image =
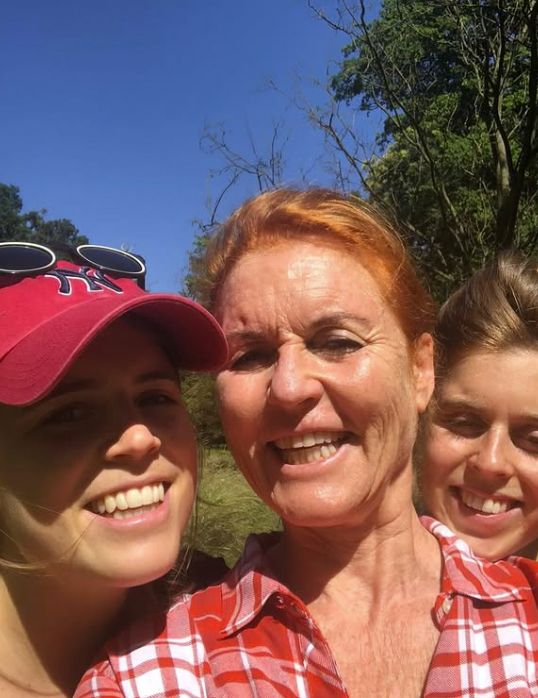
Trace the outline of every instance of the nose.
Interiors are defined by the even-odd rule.
[[[511,442],[509,434],[505,434],[500,430],[490,429],[478,439],[477,449],[471,458],[470,463],[473,468],[479,471],[484,475],[507,478],[513,474],[513,468],[511,460]]]
[[[108,461],[113,461],[125,459],[134,461],[138,461],[158,454],[161,448],[161,441],[150,429],[147,425],[135,423],[127,426],[123,428],[113,442],[108,446],[105,456]]]
[[[322,382],[313,364],[313,359],[305,348],[298,345],[281,348],[277,359],[273,367],[270,383],[268,387],[268,402],[273,405],[289,409],[310,402],[315,402],[319,400],[324,390]]]

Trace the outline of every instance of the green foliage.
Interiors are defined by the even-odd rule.
[[[24,241],[47,245],[57,249],[65,245],[74,246],[87,243],[88,239],[79,232],[72,222],[67,219],[45,220],[45,210],[22,213],[23,203],[17,186],[0,183],[0,241]]]
[[[343,50],[344,58],[331,83],[335,99],[363,111],[381,110],[385,117],[383,128],[377,139],[377,154],[365,162],[365,184],[370,197],[384,208],[407,235],[424,270],[429,274],[433,289],[441,296],[480,266],[501,247],[515,246],[531,254],[538,241],[538,216],[536,183],[538,176],[538,91],[537,3],[526,0],[462,0],[454,4],[453,0],[384,0],[379,17],[370,22],[365,19],[364,2],[359,0],[356,12],[340,12],[341,26],[349,38]]]
[[[191,544],[197,549],[217,557],[223,557],[229,566],[234,564],[242,550],[246,537],[251,533],[278,530],[280,526],[279,519],[252,491],[242,475],[236,468],[229,453],[224,450],[212,450],[207,452],[203,468],[197,501],[196,514],[196,523],[191,532]]]
[[[200,442],[207,447],[218,448],[226,444],[219,418],[214,387],[214,376],[206,374],[192,373],[185,375],[182,379],[182,387],[183,397],[197,431]],[[195,237],[193,247],[189,255],[188,272],[185,277],[182,292],[206,306],[208,305],[208,297],[204,255],[210,232],[202,232]]]
[[[217,409],[213,374],[187,373],[181,379],[183,399],[197,432],[199,442],[204,446],[210,448],[224,447],[225,442]]]
[[[194,237],[193,246],[189,254],[188,263],[188,271],[184,280],[184,287],[183,292],[190,297],[207,306],[209,301],[208,294],[208,283],[204,257],[206,248],[212,231],[204,231]]]

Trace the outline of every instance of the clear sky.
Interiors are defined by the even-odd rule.
[[[319,164],[321,138],[289,100],[266,86],[271,79],[289,94],[296,90],[296,75],[325,81],[329,64],[339,59],[343,38],[314,17],[305,0],[95,0],[86,3],[70,0],[21,0],[3,3],[0,24],[0,182],[20,186],[25,210],[47,208],[47,218],[68,218],[93,242],[115,246],[126,245],[146,258],[149,267],[148,284],[152,290],[178,291],[195,231],[193,220],[207,218],[207,199],[218,194],[219,184],[208,175],[220,162],[199,147],[204,125],[223,123],[233,147],[247,151],[249,131],[263,152],[276,121],[283,121],[288,142],[286,175],[291,180],[306,170],[311,183],[330,184],[330,177]],[[222,213],[256,190],[254,182],[245,182],[226,202]],[[306,86],[310,100],[323,102],[323,94]]]

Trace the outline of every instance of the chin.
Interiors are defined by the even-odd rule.
[[[149,564],[147,559],[141,563],[137,560],[130,561],[126,561],[121,566],[114,569],[110,569],[106,575],[106,580],[113,588],[128,588],[140,586],[154,581],[165,575],[173,568],[176,563],[178,555],[158,561],[156,560]]]
[[[345,527],[355,525],[363,518],[358,515],[354,509],[339,503],[320,502],[318,506],[312,506],[312,503],[306,505],[302,500],[297,506],[288,504],[281,507],[271,507],[276,511],[286,524],[299,527],[318,528],[327,528],[341,526]]]
[[[510,555],[515,554],[515,550],[513,546],[508,546],[500,542],[496,542],[490,539],[475,538],[467,535],[460,535],[468,544],[474,554],[478,557],[483,558],[489,561],[494,562],[507,557]]]

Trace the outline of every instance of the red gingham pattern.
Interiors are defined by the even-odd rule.
[[[251,536],[241,560],[220,584],[182,598],[164,615],[155,614],[130,627],[107,646],[107,657],[86,673],[74,698],[116,698],[121,695],[130,698],[251,698],[345,698],[347,694],[328,646],[303,603],[266,573],[263,539]],[[441,590],[434,603],[434,614],[440,633],[422,697],[525,698],[538,695],[536,663],[538,656],[538,608],[533,591],[538,584],[538,568],[534,563],[518,558],[491,564],[473,557],[467,545],[437,521],[424,517],[422,522],[439,541],[445,562]]]

